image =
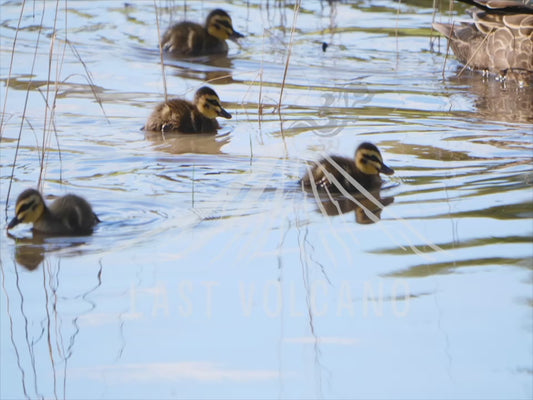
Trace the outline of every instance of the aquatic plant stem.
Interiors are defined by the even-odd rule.
[[[166,80],[165,69],[163,53],[162,45],[160,40],[161,36],[159,19],[158,8],[156,2],[156,0],[154,0],[154,4],[156,21],[158,40],[159,51],[160,57],[160,61],[162,76],[164,92],[164,96],[165,102],[168,101],[167,87]]]
[[[289,45],[287,55],[281,86],[279,99],[278,104],[278,112],[280,111],[281,107],[283,94],[287,75],[291,56],[292,50],[293,38],[297,19],[301,3],[301,0],[299,0],[294,4],[293,15],[293,20],[290,33]]]
[[[43,3],[43,9],[35,46],[29,80],[27,86],[23,109],[21,118],[13,162],[11,168],[11,172],[5,204],[5,219],[8,220],[7,209],[14,175],[14,171],[19,150],[22,131],[26,117],[26,112],[28,104],[31,87],[33,80],[34,72],[36,63],[37,53],[40,41],[45,12],[45,3]],[[19,19],[19,24],[17,27],[17,31],[19,30],[26,2],[24,0],[23,2]],[[12,52],[12,60],[14,57],[14,52],[16,44],[14,40]],[[4,106],[5,108],[7,101],[7,91],[9,86],[7,83],[6,88],[6,99]],[[5,113],[4,111],[2,118],[2,125]]]
[[[8,96],[10,84],[10,78],[12,74],[13,62],[14,61],[16,44],[24,10],[24,8],[26,3],[25,0],[22,3],[14,39],[11,52],[9,71],[5,87],[6,88],[2,113],[0,121],[0,144],[3,136],[4,119],[6,115],[6,107]],[[14,174],[14,169],[15,163],[20,145],[20,141],[22,129],[22,122],[19,130],[19,134],[15,151],[15,157],[12,164],[11,175],[9,182],[8,189],[5,206],[5,221],[7,222],[8,219],[7,210],[11,188],[12,183]],[[27,94],[25,104],[24,111],[25,113],[28,98],[28,94]],[[34,59],[32,67],[35,65],[35,53],[34,55]]]
[[[24,9],[26,2],[23,0],[17,24],[17,29],[16,29],[11,51],[11,55],[10,59],[9,70],[6,82],[5,87],[6,88],[4,97],[2,113],[0,117],[0,144],[3,136],[3,131],[4,121],[6,114],[6,108],[12,73],[15,54],[15,50],[23,14],[24,13]]]
[[[50,84],[52,72],[52,67],[56,37],[56,31],[60,0],[57,0],[55,9],[53,31],[54,32],[51,36],[51,40],[49,49],[48,68],[45,101],[45,111],[43,129],[43,133],[41,149],[41,161],[38,181],[37,185],[39,189],[42,189],[42,181],[46,164],[45,165],[46,154],[46,150],[50,141],[49,137],[50,137],[48,125],[53,126],[53,122],[55,113],[55,107],[56,103],[54,98],[52,107],[50,107]],[[57,95],[57,75],[55,84],[56,88],[55,94]],[[54,390],[56,389],[54,384]]]
[[[399,48],[399,40],[398,36],[399,24],[400,8],[401,4],[401,0],[397,0],[397,8],[395,24],[395,37],[396,57],[396,71],[398,71],[399,67],[399,57],[400,53]]]
[[[442,72],[442,78],[444,81],[445,77],[445,70],[449,54],[450,54],[450,49],[451,41],[447,40],[446,54],[445,57]],[[454,3],[453,0],[450,0],[449,3],[449,8],[450,16],[453,11],[453,7]],[[451,21],[452,25],[452,31],[454,22],[453,20]]]
[[[100,107],[105,118],[109,125],[111,123],[107,115],[103,106],[103,101],[98,95],[96,89],[97,85],[96,85],[92,76],[86,64],[79,53],[74,45],[67,39],[65,39],[71,50],[77,59],[83,67],[86,74],[86,79],[88,83],[92,93],[96,101]]]

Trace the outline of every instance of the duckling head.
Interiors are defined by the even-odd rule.
[[[233,29],[231,18],[228,13],[221,9],[214,9],[208,16],[206,20],[206,28],[209,34],[221,40],[225,40],[229,39],[234,41],[239,38],[243,37],[243,35]]]
[[[43,215],[45,208],[44,200],[39,192],[34,189],[27,189],[18,196],[16,203],[15,216],[8,225],[7,229],[11,229],[20,223],[32,223],[38,220]]]
[[[222,106],[219,98],[215,91],[208,87],[202,87],[197,91],[195,95],[194,102],[198,110],[205,116],[210,119],[214,119],[218,116],[228,119],[232,118],[231,114],[226,111]]]
[[[394,174],[394,170],[385,165],[380,152],[376,146],[368,142],[363,142],[357,149],[355,155],[355,161],[357,169],[364,173],[368,175],[378,175],[379,173],[383,173],[387,175],[391,175]]]

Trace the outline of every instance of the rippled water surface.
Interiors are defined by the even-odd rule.
[[[155,1],[124,2],[116,1],[4,1],[1,6],[2,134],[0,176],[3,228],[13,215],[15,198],[24,188],[37,185],[42,171],[42,189],[48,200],[71,191],[88,198],[102,222],[91,237],[37,239],[24,224],[1,237],[0,398],[531,398],[533,394],[532,195],[533,89],[517,88],[462,70],[430,28],[432,20],[450,21],[448,14],[433,11],[431,2],[358,1],[351,3],[304,2],[295,19],[292,2],[206,2]],[[168,94],[189,98],[206,82],[216,90],[233,119],[221,121],[219,134],[194,136],[149,134],[140,130],[153,107],[165,97],[158,46],[157,17],[162,29],[183,17],[200,22],[213,7],[227,8],[237,29],[247,36],[237,45],[231,42],[228,57],[164,60]],[[384,209],[363,198],[361,204],[376,213],[368,215],[351,200],[330,201],[301,191],[298,180],[310,162],[326,154],[351,155],[362,140],[378,144],[388,165],[396,170],[377,195]],[[456,18],[468,18],[460,5]]]

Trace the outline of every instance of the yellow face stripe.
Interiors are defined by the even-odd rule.
[[[206,94],[208,95],[203,95],[197,105],[198,108],[201,113],[208,118],[213,119],[217,117],[222,108],[218,96],[214,95]]]
[[[35,205],[39,203],[39,200],[37,196],[30,196],[30,197],[22,199],[17,203],[16,208],[16,214],[19,215],[19,214],[24,212],[31,208]]]
[[[373,150],[367,149],[362,149],[357,152],[356,159],[356,165],[358,169],[362,172],[366,174],[373,175],[378,174],[382,166],[383,162],[380,153]]]
[[[232,22],[231,18],[224,16],[216,15],[210,19],[208,27],[208,33],[220,39],[225,40],[229,38],[233,33],[234,31],[232,26]]]
[[[24,222],[32,222],[38,219],[41,215],[44,209],[41,197],[35,194],[31,194],[30,196],[19,199],[16,205],[16,217],[19,221]]]

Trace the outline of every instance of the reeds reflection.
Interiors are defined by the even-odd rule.
[[[98,290],[102,284],[102,264],[98,263],[91,278],[79,282],[80,286],[73,289],[74,285],[65,284],[64,280],[68,278],[69,268],[63,268],[61,258],[52,257],[44,261],[43,267],[38,269],[39,272],[25,273],[16,266],[2,265],[2,271],[9,271],[1,276],[5,282],[4,293],[7,305],[6,312],[9,328],[4,332],[12,339],[2,349],[4,353],[10,352],[15,354],[18,373],[13,375],[10,381],[11,387],[19,386],[24,398],[67,398],[66,393],[68,384],[71,359],[79,348],[78,341],[81,330],[80,318],[90,314],[96,307],[95,303],[90,299],[90,295]],[[48,397],[46,393],[53,393]]]

